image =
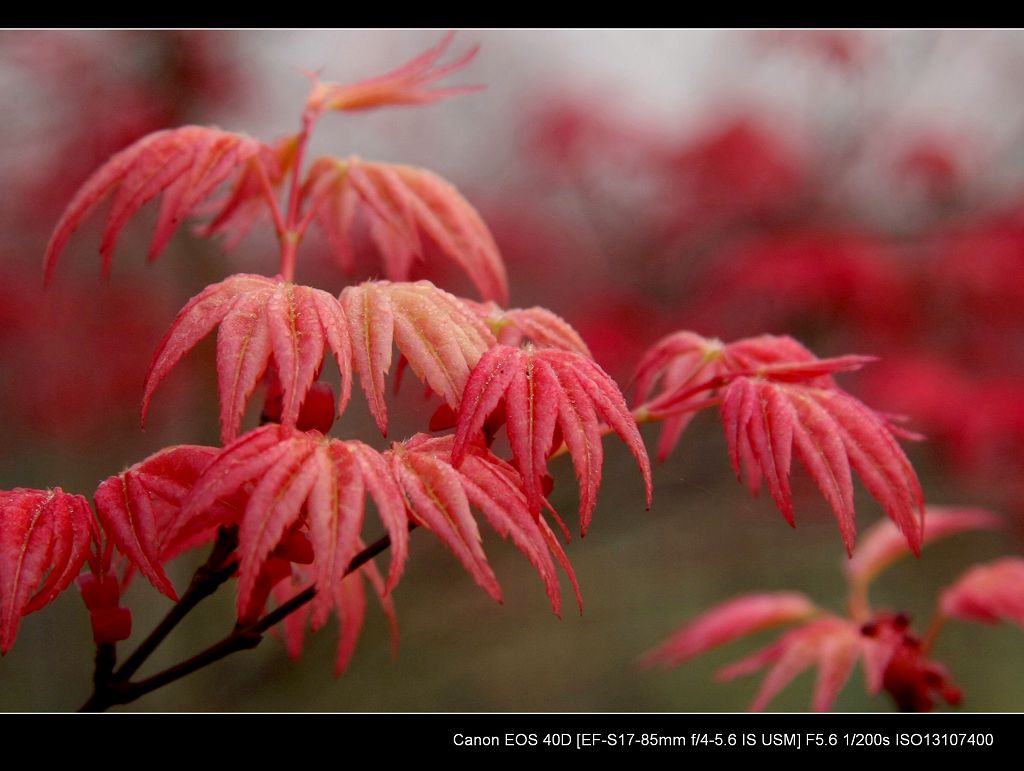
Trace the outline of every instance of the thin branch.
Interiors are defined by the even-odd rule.
[[[194,656],[138,682],[130,682],[129,678],[184,616],[206,596],[213,593],[234,571],[234,564],[221,568],[220,572],[208,568],[225,546],[219,537],[209,560],[196,572],[192,584],[180,602],[109,681],[98,687],[91,698],[80,708],[80,712],[104,711],[112,706],[129,703],[151,692],[178,680],[235,652],[254,648],[261,642],[265,633],[288,616],[312,600],[316,594],[316,586],[309,587],[250,625],[236,628],[227,636]],[[365,548],[351,560],[345,572],[347,576],[390,547],[390,537],[386,535]],[[174,610],[184,605],[187,598],[192,600],[190,606],[179,612]],[[231,553],[233,548],[220,558],[221,562]],[[409,523],[410,531],[416,528],[416,523]],[[231,572],[220,578],[230,568]]]
[[[235,562],[225,564],[237,545],[237,528],[221,528],[214,546],[208,559],[195,573],[186,592],[151,633],[128,658],[113,676],[113,680],[128,681],[176,626],[204,599],[210,596],[235,573],[237,566]]]
[[[262,189],[270,211],[277,235],[279,240],[284,238],[287,229],[272,185],[268,177],[266,170],[261,162],[257,159],[256,164]]]

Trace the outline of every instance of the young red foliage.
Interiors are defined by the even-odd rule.
[[[867,585],[880,573],[896,561],[910,554],[906,539],[892,523],[883,521],[870,528],[861,540],[856,553],[842,565],[849,583],[856,585]],[[985,510],[934,506],[929,506],[922,542],[922,547],[942,538],[962,532],[985,529],[995,529],[1001,526],[1000,518]]]
[[[603,454],[599,416],[621,437],[636,458],[644,480],[648,508],[651,501],[651,475],[648,457],[635,422],[615,382],[592,360],[578,353],[527,344],[523,349],[498,344],[483,355],[471,374],[463,392],[452,457],[453,466],[460,466],[470,445],[479,434],[488,417],[503,400],[506,417],[506,429],[516,466],[522,475],[531,513],[539,514],[543,494],[542,487],[549,455],[560,448],[553,443],[557,426],[572,458],[580,489],[581,532],[586,533],[595,504],[600,483]]]
[[[424,258],[424,234],[437,246],[441,252],[464,270],[484,299],[506,304],[508,300],[508,282],[505,266],[489,229],[472,205],[449,183],[426,169],[402,165],[365,162],[353,156],[345,160],[330,157],[317,160],[310,169],[302,193],[309,216],[313,216],[326,237],[332,253],[344,270],[353,272],[355,264],[355,253],[350,234],[360,216],[366,221],[372,240],[382,258],[385,276],[392,281],[409,280],[415,262]]]
[[[335,675],[341,675],[346,670],[354,653],[365,615],[366,605],[364,581],[370,584],[391,626],[393,654],[397,652],[398,638],[397,618],[392,597],[385,591],[385,583],[372,560],[341,581],[332,595],[335,613],[338,617],[340,630],[339,644],[335,660]],[[306,629],[311,611],[307,604],[287,617],[280,625],[289,657],[296,661],[301,655]],[[272,590],[272,596],[279,606],[314,584],[310,571],[300,566],[293,566],[290,580],[277,583]],[[365,547],[361,540],[358,544],[360,551]]]
[[[695,410],[718,401],[734,470],[739,480],[744,476],[753,495],[764,481],[777,506],[791,526],[794,522],[789,478],[794,454],[800,460],[835,513],[846,548],[852,554],[855,538],[852,471],[856,471],[867,488],[899,528],[916,554],[920,549],[923,524],[923,494],[915,472],[893,435],[897,431],[888,420],[839,388],[832,377],[834,373],[858,368],[872,359],[855,355],[821,360],[790,337],[760,336],[725,345],[685,331],[665,337],[648,352],[638,367],[638,400],[648,399],[660,379],[663,391],[638,408],[639,412],[668,418],[661,442],[661,455],[668,454]]]
[[[105,533],[138,570],[161,592],[177,602],[178,597],[163,568],[166,563],[182,552],[208,542],[214,538],[219,525],[237,521],[245,498],[223,496],[202,512],[184,513],[183,505],[203,471],[218,453],[217,447],[182,445],[163,450],[101,483],[94,494],[97,515]]]
[[[1004,558],[970,568],[950,587],[943,591],[940,601],[941,611],[949,617],[984,623],[1011,622],[1024,628],[1024,558]]]
[[[562,318],[548,309],[541,307],[503,309],[494,302],[472,303],[471,306],[486,323],[501,344],[516,347],[525,342],[531,342],[539,348],[552,348],[575,352],[592,359],[594,359],[586,343],[576,330]]]
[[[857,556],[843,565],[850,586],[849,617],[840,617],[817,607],[803,594],[787,592],[744,595],[724,603],[691,620],[641,660],[644,665],[676,666],[713,648],[779,624],[803,622],[766,647],[718,672],[717,678],[726,680],[770,667],[750,709],[759,712],[795,677],[814,664],[820,668],[812,707],[816,711],[828,710],[849,676],[855,661],[862,660],[868,693],[874,694],[885,688],[903,711],[927,711],[933,708],[935,695],[955,705],[961,694],[950,682],[945,668],[926,658],[927,648],[910,630],[907,615],[872,611],[867,602],[867,586],[876,575],[911,550],[891,521],[881,521],[870,529]],[[1022,609],[1019,576],[1024,573],[1024,560],[1007,560],[1018,564],[1010,570],[999,569],[994,580],[966,580],[964,593],[958,596],[958,589],[947,590],[942,599],[979,596],[979,607],[1011,609],[1002,616],[1014,619],[1012,608]],[[949,535],[970,530],[992,528],[998,521],[994,515],[980,510],[941,508],[929,511],[926,544]],[[990,621],[983,610],[977,616],[966,610],[960,617]],[[984,575],[986,566],[979,567],[976,573]]]
[[[157,258],[180,222],[187,217],[226,180],[264,148],[258,141],[244,135],[198,126],[187,126],[150,134],[115,155],[85,182],[66,209],[52,235],[44,257],[46,280],[50,280],[58,258],[70,236],[105,197],[116,191],[100,245],[104,274],[109,273],[118,236],[128,221],[144,204],[163,193],[157,224],[149,252],[149,259]]]
[[[561,614],[561,594],[552,555],[567,573],[582,612],[582,600],[574,572],[558,540],[542,516],[532,514],[528,506],[523,479],[513,467],[498,458],[483,446],[474,444],[465,449],[461,462],[456,468],[451,462],[454,440],[453,436],[435,437],[419,434],[408,441],[395,444],[389,454],[395,474],[404,490],[412,518],[433,532],[457,557],[478,584],[497,601],[501,601],[500,589],[480,544],[480,534],[470,510],[471,505],[482,512],[489,523],[502,537],[509,538],[534,566],[544,584],[554,613]]]
[[[221,235],[225,236],[225,248],[231,250],[240,242],[259,218],[268,212],[266,195],[267,187],[274,192],[279,189],[296,162],[299,139],[298,135],[289,135],[270,145],[262,145],[258,154],[249,159],[227,194],[222,199],[210,202],[208,208],[214,215],[212,220],[197,230],[202,236]]]
[[[311,608],[314,629],[323,625],[333,604],[333,596],[359,546],[367,493],[373,500],[391,539],[392,557],[386,590],[390,591],[399,580],[407,555],[407,520],[402,493],[384,457],[360,441],[328,439],[316,432],[303,432],[283,426],[268,425],[245,434],[221,450],[196,482],[182,513],[184,521],[208,511],[217,501],[248,491],[247,502],[239,521],[239,566],[238,617],[249,618],[261,609],[266,598],[256,596],[257,583],[269,558],[292,528],[307,528],[314,553],[315,581],[319,590]]]
[[[791,592],[745,595],[719,605],[677,631],[670,638],[643,657],[642,663],[648,666],[655,665],[676,666],[713,648],[750,634],[779,625],[805,619],[819,612],[817,606],[801,593]]]
[[[427,281],[396,283],[381,281],[346,287],[340,295],[340,302],[345,311],[351,343],[352,357],[371,411],[382,434],[387,435],[387,409],[384,397],[386,376],[390,369],[393,354],[391,346],[396,345],[416,375],[422,380],[452,408],[458,407],[469,374],[480,358],[495,342],[493,335],[464,302]]]
[[[885,421],[859,401],[841,391],[737,377],[726,390],[722,400],[722,411],[733,467],[739,479],[743,467],[751,490],[756,491],[763,477],[774,500],[788,521],[793,525],[792,498],[788,480],[792,456],[799,458],[825,497],[836,516],[848,552],[852,554],[856,535],[851,467],[901,531],[916,554],[921,548],[924,511],[923,494],[913,468],[889,431]]]
[[[467,65],[477,53],[478,46],[472,47],[468,52],[449,64],[437,66],[438,60],[445,54],[455,34],[449,32],[435,47],[420,54],[405,64],[386,74],[353,84],[344,85],[328,82],[316,82],[307,102],[307,109],[318,113],[326,110],[345,111],[355,111],[395,105],[415,105],[428,103],[452,96],[472,93],[479,90],[480,86],[468,86],[433,89],[425,88],[431,83],[455,72]]]
[[[89,546],[97,534],[92,512],[84,497],[66,493],[58,487],[48,491],[20,488],[0,492],[0,655],[5,655],[13,645],[22,617],[49,604],[75,579],[89,553]]]
[[[338,404],[339,415],[348,403],[351,387],[351,353],[346,316],[335,297],[323,291],[257,275],[237,274],[207,288],[193,298],[179,313],[157,350],[147,376],[142,407],[143,420],[155,388],[181,358],[218,325],[217,366],[221,405],[221,438],[225,444],[237,437],[246,403],[268,368],[273,365],[282,394],[281,423],[290,426],[295,425],[302,404],[321,367],[327,348],[332,352],[342,376],[342,391]]]
[[[765,667],[771,667],[749,709],[756,712],[764,710],[773,698],[800,673],[812,666],[819,667],[811,708],[816,712],[828,711],[847,680],[858,658],[871,656],[868,650],[874,643],[861,635],[858,626],[844,619],[827,615],[788,632],[777,642],[719,671],[716,676],[719,680],[728,680],[754,672]]]

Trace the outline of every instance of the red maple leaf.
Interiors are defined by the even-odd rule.
[[[104,274],[109,273],[118,236],[132,216],[146,203],[163,193],[155,231],[149,252],[149,259],[155,259],[163,249],[178,225],[234,173],[264,148],[258,141],[244,135],[206,127],[186,126],[149,134],[112,157],[86,181],[65,210],[52,235],[44,257],[46,280],[50,280],[58,258],[71,235],[100,202],[110,194],[114,194],[100,246]]]
[[[338,406],[339,415],[348,403],[351,385],[351,355],[345,315],[336,298],[323,291],[253,274],[237,274],[207,288],[191,299],[178,315],[156,351],[147,376],[142,407],[143,420],[155,388],[181,358],[218,325],[217,360],[222,442],[227,443],[237,436],[247,400],[272,363],[282,394],[281,423],[295,426],[303,400],[319,372],[327,349],[332,352],[342,376],[342,390]]]
[[[940,600],[940,609],[948,617],[985,623],[1008,621],[1024,628],[1024,558],[1010,557],[975,566],[957,579],[952,586],[943,591]]]
[[[726,345],[684,331],[663,339],[646,354],[638,369],[638,396],[643,401],[660,380],[663,390],[637,409],[638,413],[667,417],[660,450],[666,455],[696,410],[718,402],[736,478],[745,478],[753,495],[764,481],[775,503],[791,525],[794,521],[789,476],[794,455],[804,465],[834,512],[847,550],[852,553],[855,537],[852,471],[856,471],[867,488],[904,535],[915,553],[921,548],[924,497],[917,476],[893,435],[900,432],[890,421],[838,387],[831,374],[858,368],[872,359],[860,356],[819,359],[792,338],[765,335]]]
[[[203,471],[218,453],[217,447],[181,445],[165,449],[101,483],[93,496],[99,521],[120,552],[161,592],[176,601],[177,595],[163,568],[167,562],[188,549],[199,546],[213,539],[219,525],[238,520],[244,500],[238,496],[216,500],[206,511],[185,515],[183,505]]]
[[[88,503],[82,496],[69,494],[57,487],[49,491],[21,488],[0,492],[0,654],[6,654],[12,646],[23,616],[40,609],[52,601],[75,579],[88,555],[90,544],[96,535],[95,521]]]
[[[358,216],[366,221],[371,238],[382,258],[385,277],[395,281],[408,280],[415,262],[425,257],[425,235],[441,252],[464,270],[484,299],[507,303],[508,281],[505,267],[490,230],[470,203],[449,183],[426,169],[403,165],[365,162],[355,157],[345,159],[319,158],[312,166],[303,187],[303,197],[308,208],[307,217],[313,216],[326,237],[332,253],[344,270],[352,273],[356,256],[350,235]]]
[[[364,581],[370,584],[391,626],[393,654],[397,652],[398,637],[397,620],[393,600],[385,589],[385,583],[372,560],[343,579],[332,594],[335,614],[338,618],[340,630],[339,642],[335,660],[335,675],[341,675],[346,670],[354,653],[365,615],[366,602]],[[284,619],[280,625],[289,657],[296,661],[301,655],[306,631],[311,611],[309,605],[304,605]],[[313,575],[309,569],[300,565],[292,565],[292,571],[288,580],[277,583],[271,593],[274,600],[279,604],[283,604],[314,584]],[[360,540],[358,544],[360,550],[365,546]]]
[[[418,55],[405,64],[388,73],[349,85],[342,85],[330,82],[316,82],[307,102],[307,109],[317,112],[326,110],[355,111],[393,105],[415,105],[428,103],[449,97],[479,91],[480,86],[466,86],[437,89],[425,88],[431,83],[459,70],[471,61],[478,51],[478,46],[472,47],[468,52],[449,64],[437,66],[438,60],[444,55],[454,36],[452,32],[445,35],[436,46]]]
[[[259,152],[247,161],[228,192],[222,199],[209,202],[199,214],[210,212],[214,218],[197,230],[202,236],[221,235],[225,237],[225,248],[231,250],[240,242],[259,218],[268,213],[267,200],[267,187],[274,192],[279,189],[296,162],[299,139],[298,135],[289,135],[270,145],[261,146]]]
[[[581,531],[585,533],[594,508],[600,483],[603,455],[601,418],[625,441],[638,463],[645,483],[648,508],[651,500],[651,478],[649,461],[637,427],[615,382],[592,359],[577,353],[527,344],[523,349],[498,344],[483,355],[470,376],[462,396],[452,458],[456,468],[462,464],[467,449],[480,432],[488,417],[503,400],[506,417],[506,428],[516,466],[522,475],[530,509],[535,515],[539,512],[548,456],[560,448],[554,442],[557,426],[572,458],[580,488]]]
[[[535,346],[543,348],[554,348],[578,353],[592,359],[594,358],[586,343],[576,330],[564,319],[546,308],[536,306],[528,308],[515,308],[503,309],[494,302],[474,303],[467,302],[486,323],[501,344],[511,346],[519,346],[525,342],[532,342]]]
[[[552,555],[567,573],[582,612],[582,601],[573,569],[553,532],[541,515],[532,515],[527,503],[523,479],[515,469],[481,446],[471,445],[464,450],[460,464],[456,468],[451,462],[454,436],[435,437],[419,434],[406,442],[396,443],[389,452],[395,475],[403,488],[412,518],[435,534],[456,556],[478,584],[497,601],[502,601],[500,588],[483,552],[479,531],[470,511],[471,505],[481,511],[489,523],[502,537],[509,538],[532,563],[543,581],[554,612],[560,616],[561,596]]]
[[[277,425],[268,425],[245,434],[219,452],[197,481],[181,513],[184,522],[207,511],[218,502],[245,491],[248,500],[239,520],[239,618],[249,618],[263,607],[267,594],[260,597],[256,587],[271,556],[289,532],[298,527],[306,527],[313,547],[317,594],[312,607],[314,629],[323,625],[333,605],[332,595],[359,547],[367,493],[373,500],[391,539],[392,559],[387,585],[388,591],[398,582],[407,556],[407,521],[402,493],[384,457],[362,442],[327,439],[316,431],[304,432]]]
[[[387,409],[384,397],[384,380],[390,369],[393,353],[392,348],[395,344],[415,374],[422,380],[452,408],[457,408],[471,370],[495,340],[485,324],[458,298],[436,287],[428,281],[396,283],[381,281],[346,287],[339,297],[344,309],[351,341],[352,357],[371,411],[382,434],[387,434]]]
[[[930,711],[937,695],[952,705],[960,701],[960,691],[952,685],[944,667],[926,657],[931,643],[923,643],[910,629],[910,619],[904,613],[872,612],[867,599],[867,586],[883,570],[911,550],[893,522],[883,520],[867,531],[857,555],[843,564],[850,590],[847,617],[836,616],[816,606],[804,594],[789,592],[749,594],[727,601],[691,620],[641,660],[644,665],[676,666],[711,649],[776,625],[803,622],[768,646],[718,672],[717,677],[724,680],[770,668],[750,709],[761,710],[803,670],[815,665],[820,669],[812,707],[817,711],[828,710],[860,658],[870,694],[886,689],[902,711]],[[1024,560],[1008,560],[974,569],[943,595],[941,608],[950,616],[985,621],[1007,618],[1020,624],[1024,618],[1020,587],[1024,571]],[[962,531],[992,528],[999,519],[982,509],[929,508],[925,544]]]

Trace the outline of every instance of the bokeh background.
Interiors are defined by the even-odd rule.
[[[841,382],[872,405],[905,415],[929,441],[908,448],[931,503],[984,505],[1006,515],[1005,533],[959,535],[890,570],[875,587],[875,602],[926,621],[938,591],[973,562],[1024,551],[1024,277],[1024,39],[1019,32],[901,31],[468,31],[456,35],[455,51],[480,43],[481,54],[455,81],[487,85],[483,92],[429,106],[326,118],[312,151],[425,165],[456,183],[489,222],[510,268],[513,305],[545,304],[577,326],[603,366],[625,385],[641,352],[668,331],[685,328],[726,339],[765,332],[795,335],[819,354],[870,353],[881,361]],[[0,174],[5,192],[0,214],[0,488],[55,485],[89,496],[98,481],[170,443],[217,443],[212,345],[201,346],[158,392],[145,432],[138,428],[138,405],[148,358],[179,307],[205,285],[233,271],[275,271],[275,248],[269,232],[252,233],[232,254],[182,231],[156,265],[145,265],[146,216],[124,234],[110,281],[100,280],[96,222],[82,230],[63,257],[54,287],[41,291],[41,256],[50,231],[76,187],[109,155],[150,131],[186,123],[214,124],[270,140],[295,129],[312,70],[342,82],[382,73],[439,40],[441,31],[9,31],[0,33]],[[750,703],[757,679],[715,683],[713,670],[772,638],[757,637],[668,672],[641,670],[635,660],[689,617],[740,592],[793,589],[841,611],[843,551],[833,519],[806,479],[796,481],[798,529],[789,530],[768,498],[754,499],[733,479],[717,418],[698,417],[674,454],[655,471],[655,506],[645,513],[636,465],[618,443],[608,442],[604,484],[591,532],[567,548],[583,588],[585,614],[554,618],[532,569],[509,545],[485,533],[485,545],[507,596],[503,606],[491,604],[444,549],[417,532],[406,575],[395,594],[402,644],[392,660],[386,620],[372,607],[356,656],[345,677],[331,677],[336,631],[330,626],[311,638],[301,661],[291,662],[274,639],[127,706],[133,710],[737,711]],[[75,709],[90,692],[92,649],[85,606],[71,590],[54,605],[25,619],[16,646],[0,663],[0,710]],[[950,624],[934,652],[965,692],[964,710],[1024,710],[1024,631]],[[232,623],[231,591],[223,591],[196,613],[151,661],[152,672],[222,637]],[[299,260],[298,279],[336,292],[350,281],[312,240]],[[165,614],[169,602],[139,580],[128,593],[138,633]],[[407,387],[396,405],[396,436],[422,429],[433,408]],[[858,670],[836,704],[840,710],[892,710],[886,696],[867,697]],[[381,444],[358,397],[334,432]],[[571,465],[560,465],[552,502],[566,514],[577,506]],[[805,710],[813,681],[807,673],[773,703],[775,709]],[[861,530],[881,516],[867,495],[857,499]],[[182,558],[172,572],[181,587],[202,555]]]

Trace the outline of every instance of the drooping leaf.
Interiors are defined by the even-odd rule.
[[[678,630],[668,639],[643,657],[643,663],[649,665],[676,666],[711,649],[753,633],[779,625],[804,620],[818,612],[817,606],[801,593],[789,592],[744,595],[722,604],[694,619]]]
[[[468,307],[457,298],[426,281],[411,283],[395,283],[380,281],[345,287],[340,296],[340,304],[344,309],[351,341],[352,357],[373,415],[383,435],[387,433],[387,407],[384,399],[385,379],[392,361],[392,345],[397,346],[416,376],[422,380],[452,408],[458,407],[469,373],[489,347],[495,344],[493,335]]]
[[[528,506],[522,478],[515,468],[499,459],[483,446],[473,445],[467,448],[461,464],[457,469],[451,465],[454,436],[433,437],[420,434],[405,442],[395,445],[390,454],[406,493],[411,512],[451,549],[478,583],[494,598],[500,600],[500,590],[479,544],[479,534],[469,512],[470,505],[483,513],[490,526],[504,538],[510,539],[535,568],[544,584],[554,613],[561,615],[561,593],[554,562],[558,561],[568,576],[582,611],[582,601],[574,572],[560,544],[544,518],[532,515]]]
[[[815,357],[792,338],[765,336],[741,340],[729,345],[717,339],[709,339],[688,331],[680,331],[667,336],[648,349],[639,363],[635,377],[638,408],[662,419],[663,423],[656,456],[659,462],[666,460],[696,412],[710,403],[716,387],[725,384],[723,378],[730,373],[751,371],[780,360],[795,362],[813,361]]]
[[[796,340],[787,336],[763,335],[739,340],[728,344],[716,339],[708,339],[691,332],[682,331],[668,335],[648,350],[637,367],[637,405],[652,415],[666,417],[686,414],[706,406],[710,399],[737,377],[762,377],[781,382],[800,382],[824,388],[837,388],[831,374],[857,369],[875,359],[871,357],[854,355],[820,359]]]
[[[393,472],[401,485],[410,511],[416,521],[435,534],[455,555],[480,587],[497,602],[502,602],[502,593],[482,547],[480,532],[470,510],[470,503],[458,473],[450,465],[427,454],[406,451],[399,444],[389,451]]]
[[[307,108],[315,112],[328,110],[347,111],[356,111],[394,105],[410,105],[425,104],[445,98],[477,91],[480,86],[467,86],[429,89],[428,85],[457,71],[470,62],[478,51],[478,46],[472,47],[467,53],[450,63],[438,66],[438,62],[450,45],[455,33],[447,33],[436,46],[418,55],[403,65],[383,75],[348,85],[325,82],[316,82],[307,103]]]
[[[665,457],[696,410],[718,402],[735,473],[755,494],[763,482],[788,523],[794,524],[789,477],[794,456],[804,465],[835,514],[847,549],[852,553],[855,537],[852,471],[856,471],[862,482],[903,534],[915,554],[920,550],[923,524],[923,496],[917,476],[894,436],[898,431],[886,416],[872,410],[837,386],[833,374],[858,368],[872,359],[860,356],[819,359],[792,338],[767,335],[726,344],[681,331],[662,340],[648,352],[637,371],[639,412],[666,419],[658,456]]]
[[[397,619],[392,597],[385,591],[385,584],[373,561],[371,560],[345,578],[333,594],[332,599],[340,628],[339,643],[335,663],[335,673],[340,676],[347,668],[353,655],[364,620],[366,606],[364,581],[369,583],[377,597],[391,628],[393,654],[397,651],[398,637]],[[307,604],[287,616],[280,625],[288,654],[294,661],[300,657],[311,610]],[[278,583],[271,594],[279,606],[314,584],[313,573],[306,567],[295,565],[292,570],[291,580]],[[360,540],[357,547],[361,550],[366,547]]]
[[[313,627],[318,628],[324,623],[333,603],[332,594],[359,547],[366,493],[374,502],[391,540],[391,562],[387,585],[389,592],[399,580],[407,555],[408,533],[403,496],[387,462],[380,454],[361,442],[328,439],[316,432],[303,432],[276,425],[268,425],[245,434],[219,452],[196,483],[184,509],[183,517],[198,516],[219,500],[252,486],[239,528],[239,616],[246,619],[263,600],[254,603],[254,594],[263,566],[290,528],[307,523],[314,553],[315,581],[319,591],[312,607]]]
[[[282,393],[281,423],[295,426],[302,403],[322,364],[326,349],[333,353],[342,376],[342,390],[338,406],[339,415],[348,403],[351,386],[351,353],[345,315],[337,300],[327,292],[257,275],[237,274],[207,288],[190,300],[178,315],[157,350],[147,376],[142,408],[143,420],[155,388],[185,354],[218,325],[217,366],[221,405],[221,437],[225,444],[237,436],[246,403],[268,367],[273,363]]]
[[[538,347],[554,348],[578,353],[589,358],[593,357],[588,347],[579,334],[569,323],[548,309],[541,307],[503,309],[494,302],[470,303],[474,309],[487,324],[499,342],[505,345],[516,347],[526,342],[531,342]]]
[[[187,126],[149,134],[111,158],[84,183],[66,209],[52,234],[44,259],[47,282],[51,279],[58,258],[71,235],[103,199],[114,194],[100,246],[104,273],[109,273],[117,240],[125,225],[143,205],[163,193],[149,256],[152,260],[160,253],[178,225],[224,182],[264,148],[258,141],[244,135],[206,127]]]
[[[5,655],[13,645],[22,617],[49,604],[75,579],[89,553],[89,547],[95,536],[96,526],[88,502],[81,496],[66,493],[58,487],[48,491],[20,488],[0,492],[0,654]]]
[[[956,580],[953,585],[943,591],[940,600],[940,609],[949,617],[985,623],[1010,622],[1024,628],[1024,559],[1016,557],[1007,557],[973,567]]]
[[[459,417],[452,458],[455,467],[460,465],[470,444],[479,434],[488,416],[504,400],[506,427],[516,466],[523,478],[530,510],[536,515],[539,511],[548,455],[559,449],[553,446],[555,428],[559,428],[574,465],[580,488],[581,531],[585,533],[593,511],[600,482],[602,457],[600,418],[623,439],[636,459],[645,483],[648,508],[651,500],[651,482],[649,461],[637,427],[615,382],[592,360],[577,353],[555,349],[539,349],[529,343],[522,349],[497,344],[481,358],[466,384],[459,410]]]
[[[849,559],[844,561],[843,568],[849,580],[854,583],[867,584],[895,561],[911,553],[906,539],[891,521],[880,521],[869,529],[862,538],[856,553]],[[993,513],[981,509],[928,506],[925,515],[925,524],[922,547],[945,537],[970,530],[995,529],[1001,526],[1001,519]]]
[[[248,160],[224,197],[211,202],[196,214],[211,213],[212,219],[197,230],[203,236],[223,235],[225,248],[230,251],[241,241],[259,218],[267,213],[266,187],[275,192],[280,188],[288,173],[294,167],[299,141],[299,135],[289,135],[271,145],[261,146],[259,153]]]
[[[199,517],[183,518],[182,505],[202,472],[218,452],[214,447],[180,445],[163,450],[102,482],[93,496],[99,521],[120,552],[160,591],[175,601],[177,596],[162,566],[186,549],[201,545],[214,537],[218,526],[235,520],[240,513],[238,497],[218,499]]]
[[[315,211],[315,220],[323,231],[334,255],[343,269],[352,270],[354,259],[351,231],[359,218],[365,220],[370,235],[383,261],[384,275],[392,281],[408,281],[414,263],[425,259],[425,236],[448,258],[460,266],[485,300],[494,300],[503,304],[508,300],[508,284],[505,266],[489,229],[473,207],[452,185],[426,169],[403,165],[366,162],[354,157],[346,159],[320,158],[313,164],[303,188],[305,205]]]
[[[825,616],[788,632],[775,643],[738,662],[724,668],[717,673],[718,679],[728,680],[770,667],[755,698],[750,707],[750,711],[763,711],[779,692],[801,673],[812,666],[819,667],[811,708],[817,712],[828,711],[839,692],[845,684],[861,651],[863,638],[857,625],[847,620],[833,616]]]
[[[923,495],[915,472],[881,417],[845,392],[796,383],[782,383],[760,378],[737,377],[726,388],[720,405],[734,467],[739,477],[741,470],[762,475],[774,500],[787,519],[792,523],[792,501],[788,480],[793,455],[801,461],[835,513],[848,553],[853,551],[855,535],[852,471],[856,471],[866,487],[904,536],[915,554],[920,552],[923,529]],[[753,454],[745,458],[740,454],[742,441],[748,441]]]

